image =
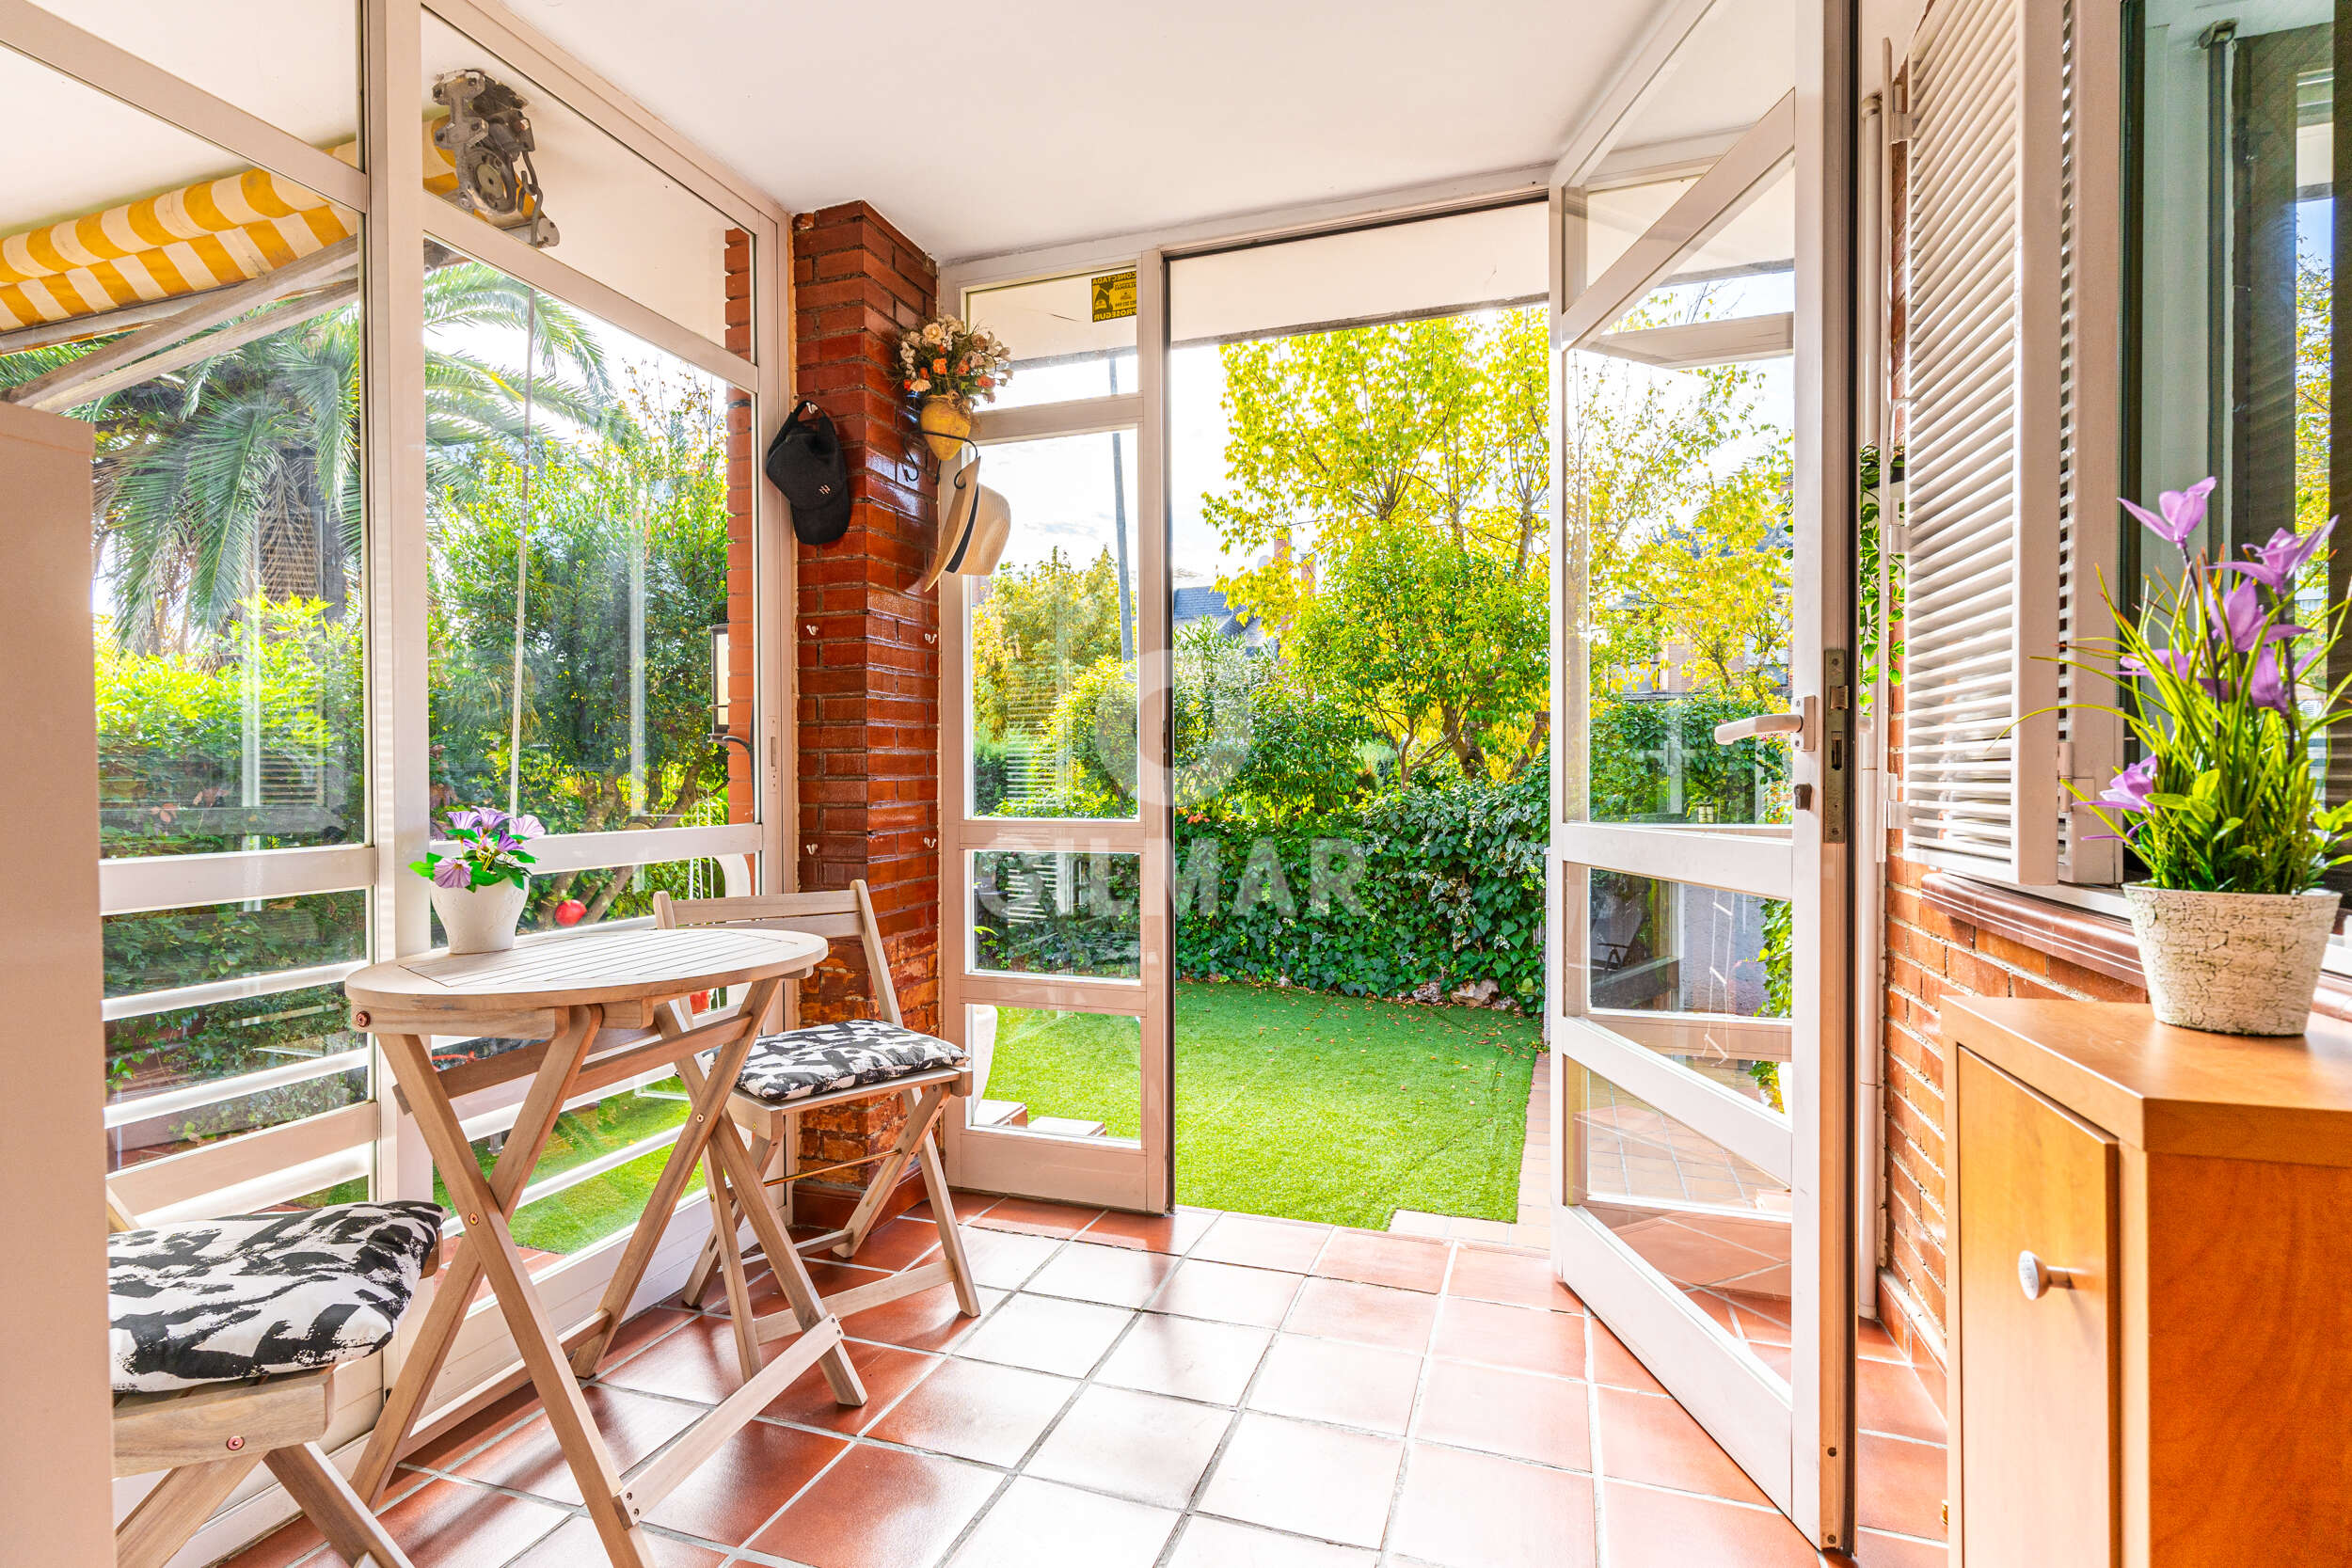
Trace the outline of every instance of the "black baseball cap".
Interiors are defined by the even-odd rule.
[[[817,404],[804,400],[797,405],[768,450],[764,462],[765,473],[791,504],[793,529],[800,539],[813,545],[831,544],[845,534],[851,515],[851,495],[844,452],[832,420]]]

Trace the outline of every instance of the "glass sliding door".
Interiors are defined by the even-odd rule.
[[[964,313],[1007,341],[1014,358],[1005,396],[977,420],[978,482],[1006,498],[1011,533],[991,575],[942,579],[942,990],[946,1027],[974,1053],[977,1086],[946,1140],[956,1182],[988,1191],[1155,1211],[1168,1202],[1165,816],[1162,721],[1165,616],[1151,612],[1164,583],[1165,534],[1155,441],[1142,438],[1158,407],[1159,259],[1151,257],[968,291]]]
[[[1562,435],[1554,614],[1556,747],[1550,875],[1554,1258],[1563,1277],[1798,1526],[1822,1546],[1847,1546],[1851,1525],[1853,1284],[1847,780],[1851,764],[1851,548],[1856,475],[1851,385],[1851,14],[1836,0],[1726,0],[1662,67],[1681,85],[1719,83],[1722,93],[1654,95],[1626,136],[1636,147],[1708,130],[1724,150],[1703,172],[1642,187],[1557,190],[1556,415]]]

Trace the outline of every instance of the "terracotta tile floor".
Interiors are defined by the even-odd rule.
[[[957,1317],[946,1287],[846,1320],[872,1401],[841,1411],[812,1370],[656,1512],[648,1528],[661,1568],[1775,1568],[1854,1560],[1817,1554],[1531,1251],[1186,1211],[1162,1221],[977,1197],[961,1201],[987,1308],[977,1323]],[[457,1568],[595,1568],[604,1560],[536,1409],[516,1399],[405,1466],[389,1525],[418,1563]],[[1919,1379],[1883,1336],[1865,1331],[1860,1561],[1868,1568],[1942,1563],[1943,1425]],[[663,1308],[636,1319],[591,1393],[625,1464],[640,1462],[733,1385],[732,1355],[722,1315]],[[237,1568],[327,1568],[334,1560],[300,1522],[230,1561]],[[936,1232],[921,1212],[894,1223],[887,1257],[901,1266],[930,1258]],[[1715,1298],[1760,1338],[1778,1326],[1759,1302]],[[837,1290],[872,1272],[844,1267],[823,1282]]]

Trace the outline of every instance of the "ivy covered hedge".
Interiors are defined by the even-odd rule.
[[[1534,1011],[1543,992],[1544,854],[1549,775],[1539,767],[1505,785],[1463,782],[1402,787],[1316,820],[1274,829],[1201,815],[1177,821],[1177,960],[1181,975],[1282,983],[1353,995],[1398,996],[1434,983],[1443,991],[1491,981],[1498,998]]]

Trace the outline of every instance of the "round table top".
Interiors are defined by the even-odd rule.
[[[808,973],[824,958],[830,943],[822,937],[769,928],[707,927],[674,929],[644,928],[580,933],[520,944],[506,952],[467,955],[435,952],[370,966],[347,976],[343,989],[354,1006],[463,1011],[597,1005],[624,1001],[663,1001],[702,990]]]

